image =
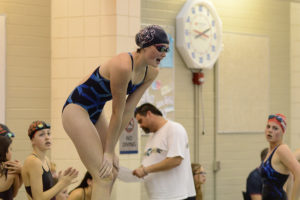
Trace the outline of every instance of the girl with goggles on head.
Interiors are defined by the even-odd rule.
[[[262,200],[298,200],[300,196],[300,164],[299,164],[287,145],[283,143],[283,136],[286,130],[286,119],[284,115],[280,114],[273,115],[269,115],[267,125],[265,131],[265,136],[269,144],[269,151],[265,159],[260,167],[261,172],[261,176],[263,181]],[[286,192],[282,189],[288,177],[290,172],[295,176],[295,182],[292,191],[291,197],[287,198]]]
[[[136,36],[136,43],[139,47],[137,51],[119,54],[115,56],[95,69],[93,73],[82,81],[80,85],[75,88],[67,100],[63,108],[62,118],[63,126],[76,148],[83,163],[93,178],[92,200],[105,199],[109,199],[112,190],[112,186],[117,175],[118,167],[118,157],[114,154],[115,146],[122,131],[128,124],[134,114],[134,110],[137,104],[146,90],[151,84],[158,74],[158,66],[161,60],[165,57],[169,47],[169,41],[166,33],[160,26],[154,25],[143,28]],[[112,113],[109,122],[106,121],[102,110],[106,102],[112,100]]]
[[[46,155],[47,151],[51,149],[51,138],[50,125],[49,125],[43,121],[33,121],[28,130],[28,136],[30,139],[33,149],[32,153],[26,159],[23,166],[22,171],[22,177],[24,182],[25,188],[27,194],[27,198],[30,200],[34,199],[38,200],[42,199],[55,200],[55,196],[62,190],[72,183],[78,175],[78,170],[71,168],[71,167],[64,171],[59,178],[58,182],[54,186],[54,181],[50,169],[50,161]]]

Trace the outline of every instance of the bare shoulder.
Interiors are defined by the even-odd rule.
[[[70,193],[70,194],[68,199],[73,200],[77,200],[78,198],[78,200],[82,199],[83,195],[84,195],[83,190],[83,188],[78,188],[74,190]]]
[[[276,152],[279,154],[282,154],[291,153],[291,151],[287,144],[281,144],[278,148]]]
[[[26,172],[29,172],[31,170],[41,169],[42,171],[41,165],[42,167],[42,163],[39,159],[32,155],[30,155],[25,159],[24,164],[22,169]]]
[[[10,188],[13,183],[15,176],[14,174],[7,174],[7,177],[4,176],[0,177],[0,189],[4,191]]]
[[[295,150],[294,153],[295,156],[298,161],[300,161],[300,148],[299,148]]]
[[[128,71],[130,72],[132,71],[131,67],[132,63],[130,56],[128,53],[121,53],[117,55],[110,60],[109,65],[111,65],[115,68],[122,70]]]
[[[280,160],[283,161],[291,160],[295,160],[292,152],[287,144],[284,144],[280,145],[275,153],[277,154],[275,155],[278,155]]]

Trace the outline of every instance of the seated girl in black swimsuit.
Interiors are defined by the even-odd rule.
[[[70,167],[62,173],[62,175],[59,179],[58,183],[54,185],[53,177],[50,171],[50,163],[46,153],[50,149],[51,145],[51,139],[50,126],[43,121],[34,121],[30,126],[28,131],[28,135],[32,143],[33,151],[26,159],[24,163],[22,170],[22,176],[27,194],[28,200],[35,199],[48,199],[55,200],[55,195],[57,194],[66,187],[76,178],[78,174],[77,170]]]

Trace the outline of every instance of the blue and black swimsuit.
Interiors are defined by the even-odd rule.
[[[94,125],[96,123],[101,113],[106,102],[112,99],[112,95],[110,85],[110,80],[106,79],[100,75],[99,71],[100,65],[91,75],[85,82],[75,88],[69,97],[64,105],[63,109],[69,104],[74,103],[72,104],[77,104],[84,108],[88,113],[91,121]],[[127,88],[127,94],[132,94],[144,81],[147,73],[148,67],[147,65],[143,81],[140,83],[135,85],[130,81]],[[133,69],[133,58],[131,53],[127,53],[130,55],[132,63],[132,71]]]
[[[267,160],[267,161],[262,163],[260,167],[260,171],[263,182],[262,199],[265,200],[287,200],[287,196],[285,191],[283,190],[283,186],[288,178],[289,174],[282,174],[276,171],[275,170],[272,166],[271,161],[275,151],[276,151],[279,146],[279,144],[273,151]]]

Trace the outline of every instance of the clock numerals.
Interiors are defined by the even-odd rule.
[[[202,12],[203,10],[203,6],[200,5],[198,8],[199,12]]]
[[[189,31],[187,30],[185,30],[185,35],[188,36],[189,35]]]
[[[195,14],[195,8],[192,8],[192,13]]]
[[[215,21],[213,19],[211,23],[213,28],[214,26],[215,28]]]
[[[187,43],[187,48],[190,49],[191,48],[191,44],[189,43]]]
[[[190,23],[190,16],[188,16],[186,22],[189,23]]]
[[[216,49],[215,44],[214,46],[213,44],[211,49],[213,53],[214,51],[215,53]]]
[[[193,59],[195,59],[195,53],[193,51],[192,54]]]
[[[199,59],[199,63],[202,64],[203,62],[203,58],[201,56]]]
[[[207,60],[210,60],[210,54],[206,54],[208,55],[206,56]]]
[[[213,37],[216,41],[217,37],[217,34],[215,33],[214,32]]]

